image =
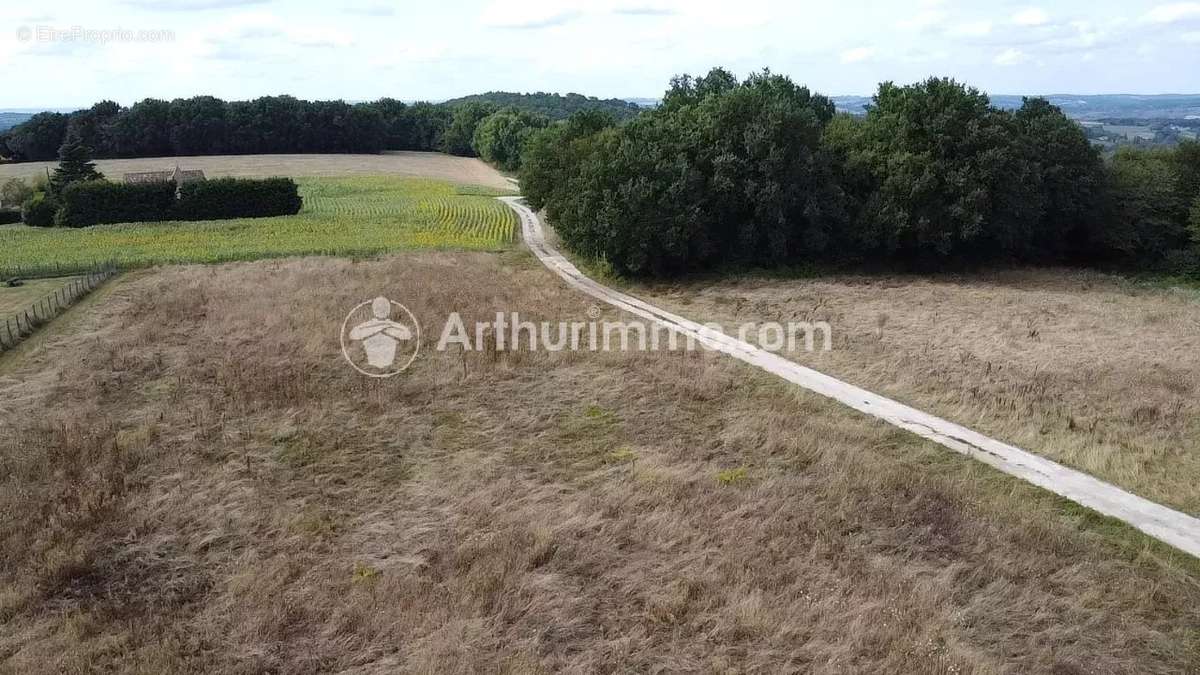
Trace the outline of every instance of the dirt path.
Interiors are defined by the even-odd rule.
[[[544,231],[536,215],[516,197],[502,197],[503,201],[516,211],[521,220],[523,239],[538,258],[573,287],[609,304],[693,338],[704,345],[767,371],[795,384],[975,459],[1103,514],[1117,519],[1157,539],[1200,558],[1200,520],[1142,498],[1088,475],[953,423],[799,365],[784,358],[599,284],[585,275],[560,253],[546,242]]]

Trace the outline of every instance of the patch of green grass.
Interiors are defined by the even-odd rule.
[[[310,443],[301,435],[297,435],[275,442],[277,449],[275,456],[279,462],[293,468],[303,468],[316,462],[320,457],[319,450]]]
[[[25,281],[22,285],[13,287],[0,283],[0,320],[13,314],[29,308],[32,304],[46,298],[71,283],[77,277],[63,277],[61,278],[37,279]]]
[[[381,572],[376,568],[360,562],[356,562],[353,569],[352,578],[354,583],[366,583],[375,581],[380,576]]]
[[[610,452],[606,457],[606,463],[611,464],[631,464],[636,462],[637,458],[637,454],[629,447],[622,446]]]
[[[718,472],[716,477],[718,482],[722,485],[733,485],[742,483],[748,480],[748,471],[746,467],[736,467],[738,468],[722,470]]]
[[[606,419],[612,416],[613,413],[595,404],[590,404],[584,411],[584,417],[591,420],[601,420]]]
[[[112,260],[125,267],[178,263],[210,263],[298,255],[368,256],[395,250],[430,249],[496,250],[506,248],[513,240],[517,219],[511,209],[491,196],[502,191],[460,187],[436,180],[375,176],[346,178],[308,178],[298,180],[305,207],[295,216],[214,221],[118,224],[81,228],[33,228],[22,225],[0,226],[0,270],[54,264],[66,267],[91,265]]]

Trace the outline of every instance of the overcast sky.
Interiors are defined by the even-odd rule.
[[[339,0],[60,0],[44,3],[5,1],[0,11],[0,108],[82,106],[107,97],[126,105],[146,97],[173,98],[207,93],[231,100],[286,93],[306,98],[363,100],[381,97],[436,100],[487,90],[578,92],[605,97],[659,97],[671,75],[722,65],[742,75],[766,66],[826,94],[869,94],[882,79],[908,83],[932,74],[953,76],[993,93],[1200,93],[1200,2],[1137,2],[1106,0],[1061,0],[1038,2],[923,0],[882,2],[835,0],[816,2],[761,0]]]

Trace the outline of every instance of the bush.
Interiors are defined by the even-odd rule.
[[[18,209],[20,205],[33,196],[35,190],[25,183],[25,181],[19,178],[11,178],[0,185],[0,201],[6,207],[16,205]]]
[[[184,184],[178,202],[175,206],[174,218],[180,220],[206,220],[294,215],[301,209],[302,203],[297,184],[289,178],[248,179],[221,178]]]
[[[0,209],[0,225],[17,223],[21,221],[21,211],[14,209]]]
[[[176,184],[168,182],[135,184],[100,181],[68,184],[61,193],[62,207],[57,214],[55,222],[59,226],[84,227],[98,224],[130,222],[151,222],[171,219],[175,201]]]
[[[22,205],[21,217],[25,224],[37,227],[49,227],[55,225],[55,216],[60,207],[59,203],[52,197],[45,193],[37,193]]]

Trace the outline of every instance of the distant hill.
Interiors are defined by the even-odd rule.
[[[1061,109],[1069,116],[1077,120],[1092,121],[1111,119],[1187,119],[1194,116],[1200,116],[1200,95],[1177,95],[1173,94],[1155,95],[1070,95],[1057,94],[1042,96]],[[863,96],[834,96],[833,100],[838,110],[855,114],[862,114],[872,98]],[[990,95],[992,103],[1001,108],[1015,109],[1021,105],[1023,96],[1018,95]]]
[[[602,110],[610,113],[620,121],[637,115],[643,109],[638,104],[620,99],[600,99],[573,93],[564,95],[540,92],[534,93],[489,92],[482,94],[472,95],[445,101],[443,105],[451,106],[469,102],[491,102],[501,107],[511,107],[530,112],[541,114],[554,120],[565,119],[575,112],[583,110]]]
[[[32,113],[14,112],[0,112],[0,131],[6,130],[24,122],[32,117]]]

